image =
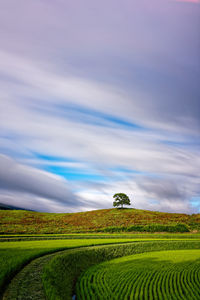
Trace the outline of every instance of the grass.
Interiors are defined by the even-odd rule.
[[[77,286],[77,299],[85,300],[94,299],[120,299],[142,299],[147,300],[160,299],[164,299],[168,300],[172,299],[181,300],[200,299],[200,287],[199,283],[200,271],[200,250],[176,250],[170,251],[152,252],[128,256],[108,261],[92,267],[87,270],[81,277]]]
[[[54,300],[71,299],[74,292],[75,284],[79,276],[90,267],[97,264],[114,258],[121,257],[128,255],[135,254],[152,251],[170,250],[179,249],[200,249],[200,245],[199,241],[151,241],[145,242],[132,243],[124,245],[115,245],[103,247],[98,247],[91,249],[74,250],[73,252],[66,253],[54,258],[45,266],[43,276],[43,282],[47,299]],[[81,291],[79,289],[80,285],[78,283],[77,288],[77,294],[79,295],[79,299],[85,299],[80,296]],[[97,299],[103,299],[102,297]],[[97,298],[90,298],[95,299]]]
[[[33,235],[26,235],[22,234],[10,235],[0,235],[0,242],[17,241],[24,241],[45,240],[54,240],[75,239],[120,239],[134,239],[132,240],[145,239],[149,240],[156,239],[165,239],[163,240],[170,239],[174,239],[172,240],[179,239],[200,239],[200,233],[172,233],[174,234],[168,233],[158,233],[160,234],[152,233],[147,233],[143,234],[139,233],[127,233],[121,232],[119,233],[98,233],[76,234],[57,234],[52,235],[48,234],[42,235],[43,234]]]
[[[112,230],[115,232],[123,230],[123,228],[129,228],[130,231],[146,231],[145,228],[149,231],[161,230],[166,231],[172,229],[179,224],[183,224],[187,230],[194,231],[200,231],[200,214],[191,215],[174,213],[166,213],[134,209],[105,209],[99,210],[76,213],[42,213],[36,212],[15,210],[9,211],[4,210],[0,211],[1,227],[0,234],[52,234],[74,233],[95,232],[112,232]],[[165,226],[162,229],[159,225]]]

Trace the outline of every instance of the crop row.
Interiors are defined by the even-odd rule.
[[[176,250],[174,251],[164,251],[139,255],[131,256],[114,260],[94,266],[88,269],[80,278],[77,285],[77,299],[86,300],[95,300],[120,299],[124,300],[133,299],[146,299],[181,300],[200,299],[200,250]]]
[[[0,243],[0,290],[2,291],[5,285],[15,273],[31,260],[36,257],[49,253],[57,251],[72,248],[55,256],[51,261],[45,256],[34,262],[34,272],[37,279],[42,277],[46,295],[45,299],[70,299],[75,290],[75,284],[81,273],[91,266],[118,257],[151,251],[156,251],[178,249],[199,249],[200,245],[199,241],[190,240],[180,241],[137,241],[133,242],[133,239],[126,240],[126,239],[100,239],[80,240],[75,240],[35,241]],[[11,289],[18,293],[21,289],[23,296],[25,290],[30,292],[27,297],[20,299],[25,299],[29,298],[38,300],[38,297],[34,298],[31,294],[34,290],[32,269],[27,266],[29,270],[24,279],[26,280],[16,280]],[[86,248],[79,248],[85,246],[96,245],[105,245]],[[38,291],[38,282],[35,286],[36,295]],[[115,242],[115,245],[105,246],[106,243],[110,244]],[[17,299],[12,294],[9,299]],[[41,268],[41,264],[46,265],[45,269]],[[76,247],[80,247],[77,249],[71,249]],[[124,244],[117,245],[120,242]],[[40,296],[40,300],[44,299]],[[28,286],[32,288],[27,289]]]
[[[122,232],[118,233],[106,232],[108,233],[86,234],[70,234],[46,235],[48,234],[42,235],[23,235],[25,234],[17,235],[0,235],[0,242],[11,242],[43,240],[54,240],[75,239],[115,239],[113,238],[120,239],[131,239],[135,240],[142,239],[152,240],[157,239],[161,240],[162,239],[174,239],[172,240],[181,239],[191,239],[195,240],[196,239],[200,239],[200,234],[196,233],[197,234],[191,233],[170,233],[161,233],[157,234],[153,233],[126,233],[122,231]]]
[[[200,243],[193,241],[152,241],[150,242],[137,242],[124,245],[115,245],[100,247],[95,247],[92,249],[77,250],[72,253],[66,253],[57,257],[54,257],[45,267],[43,275],[43,283],[47,299],[53,300],[70,299],[75,291],[75,285],[81,274],[91,267],[102,262],[108,261],[116,258],[140,253],[156,251],[180,249],[200,249]],[[104,294],[103,289],[105,286],[105,290],[109,280],[110,272],[108,272],[107,277],[102,277],[103,283],[102,287],[99,286],[99,282],[96,278],[93,286],[91,287],[90,292],[93,296],[96,287],[100,289],[101,299]],[[127,281],[123,282],[124,275],[119,275],[121,279],[118,283],[119,286],[124,285],[120,293],[124,290],[131,289],[131,288]],[[77,288],[76,292],[80,299],[83,299],[80,289],[84,290],[84,286],[77,284]],[[90,276],[90,281],[94,280],[93,273]],[[114,280],[112,286],[113,288],[118,280]],[[146,289],[142,292],[147,295]],[[126,276],[132,276],[132,272]],[[144,279],[140,283],[145,284]],[[140,293],[139,289],[136,293]],[[147,265],[141,264],[145,267]],[[111,272],[112,274],[117,272]],[[95,297],[90,299],[96,299]],[[88,290],[86,286],[85,289]]]

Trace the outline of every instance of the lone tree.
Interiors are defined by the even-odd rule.
[[[115,199],[113,203],[113,206],[116,207],[120,206],[120,204],[122,209],[123,207],[123,205],[131,205],[130,199],[129,198],[126,194],[122,193],[118,193],[114,195],[113,198]]]

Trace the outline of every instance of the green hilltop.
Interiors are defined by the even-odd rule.
[[[31,211],[17,210],[0,210],[0,234],[19,234],[21,233],[30,234],[72,233],[109,232],[107,233],[118,232],[122,233],[125,232],[200,232],[200,214],[194,214],[192,215],[176,213],[168,213],[135,209],[118,209],[106,209],[74,213],[44,213]]]

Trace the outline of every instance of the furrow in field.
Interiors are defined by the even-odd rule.
[[[93,270],[100,275],[93,274],[95,279],[95,287],[99,282],[98,295],[101,295],[101,299],[134,300],[187,300],[195,300],[200,299],[200,290],[199,277],[200,267],[199,262],[200,254],[200,250],[168,250],[170,251],[153,252],[145,253],[141,255],[133,255],[111,261],[103,264],[103,269],[101,269],[101,264],[96,266]],[[103,283],[106,279],[106,284]]]

